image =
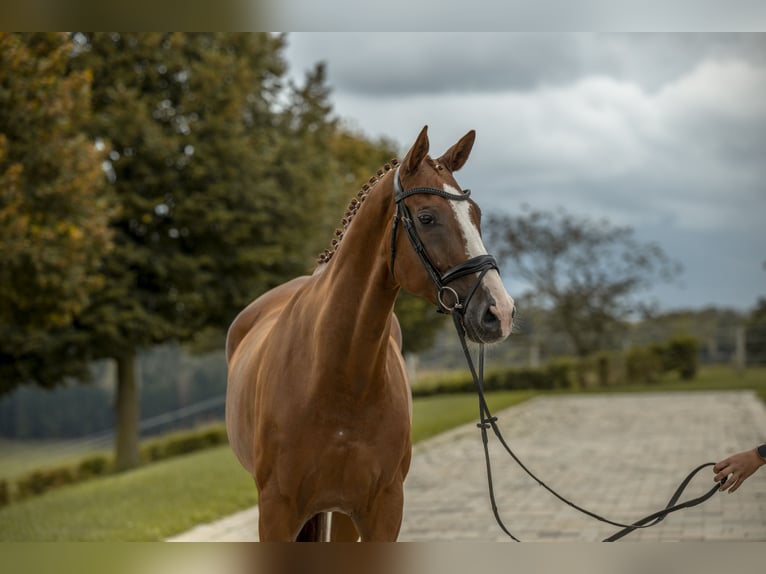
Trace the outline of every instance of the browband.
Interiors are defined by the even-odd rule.
[[[466,189],[460,194],[453,194],[436,188],[426,187],[416,187],[405,191],[403,190],[399,174],[400,167],[397,167],[394,176],[394,188],[395,192],[394,197],[395,202],[398,203],[404,199],[413,195],[422,194],[427,194],[436,195],[449,200],[463,201],[468,199],[471,193],[471,189]]]

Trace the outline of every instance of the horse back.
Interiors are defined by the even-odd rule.
[[[226,345],[226,354],[227,362],[231,364],[232,357],[242,341],[257,322],[266,316],[282,309],[287,302],[301,286],[312,278],[309,276],[300,276],[268,291],[253,301],[239,313],[230,326],[227,334]]]

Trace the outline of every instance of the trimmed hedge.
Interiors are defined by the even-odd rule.
[[[51,489],[56,488],[76,482],[77,478],[76,472],[72,468],[66,467],[59,467],[50,469],[33,471],[17,481],[16,486],[17,497],[23,499],[32,496],[40,495]]]
[[[567,357],[555,359],[541,368],[518,367],[503,369],[493,369],[486,372],[484,379],[485,391],[576,389],[605,387],[630,383],[656,383],[660,376],[668,372],[677,371],[682,380],[690,380],[696,375],[697,367],[698,344],[695,338],[683,336],[671,339],[662,343],[643,347],[633,347],[626,352],[604,351],[582,358]],[[417,384],[413,389],[413,396],[418,397],[449,393],[475,393],[475,387],[469,371],[465,370],[438,376]]]
[[[575,373],[577,361],[569,359],[558,359],[541,368],[518,368],[489,370],[484,374],[484,388],[486,392],[506,390],[527,390],[531,389],[548,390],[575,387]],[[475,385],[469,371],[465,371],[441,376],[436,380],[429,381],[416,385],[413,389],[413,397],[419,397],[455,393],[475,393]]]
[[[660,348],[656,346],[648,347],[633,347],[627,352],[626,359],[626,373],[627,381],[631,383],[654,383],[658,381],[660,376],[664,370],[663,361]]]
[[[228,443],[226,431],[222,424],[194,431],[170,434],[160,438],[147,441],[141,446],[141,458],[145,463],[153,462]]]
[[[630,349],[626,357],[627,378],[629,382],[637,382],[652,383],[657,381],[662,374],[676,371],[682,380],[691,380],[696,376],[698,365],[698,353],[699,345],[696,338],[688,336],[678,336],[659,344],[654,344],[647,347],[635,347]]]
[[[697,359],[698,357],[699,345],[696,338],[688,336],[678,336],[666,342],[663,348],[663,355],[665,368],[669,371],[677,371],[681,379],[686,380],[691,380],[696,376],[698,365]]]
[[[15,481],[15,491],[12,496],[10,485],[7,480],[0,480],[0,508],[13,501],[41,495],[50,490],[112,473],[114,469],[112,458],[106,455],[99,454],[90,456],[72,465],[32,471]],[[146,441],[141,445],[141,454],[142,462],[149,463],[228,443],[224,425],[215,425],[187,432],[181,432]]]
[[[77,466],[77,474],[78,480],[85,480],[94,477],[105,475],[113,471],[112,459],[105,455],[94,455],[82,460]]]

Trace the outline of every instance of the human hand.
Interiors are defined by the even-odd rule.
[[[713,468],[715,474],[714,481],[719,482],[725,478],[727,479],[720,488],[720,491],[724,491],[729,490],[730,494],[736,491],[748,477],[752,475],[760,466],[766,463],[758,454],[756,449],[746,451],[735,454],[717,463]]]

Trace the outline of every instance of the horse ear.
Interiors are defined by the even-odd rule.
[[[405,173],[411,173],[415,171],[426,156],[429,150],[429,142],[427,134],[428,126],[426,125],[422,129],[415,142],[402,161],[402,167]]]
[[[444,153],[437,161],[446,167],[452,172],[457,171],[466,163],[472,149],[476,135],[475,130],[471,130],[465,135],[455,144]]]

